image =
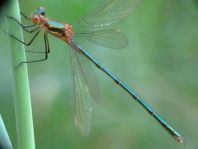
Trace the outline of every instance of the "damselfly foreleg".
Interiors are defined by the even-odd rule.
[[[15,18],[11,16],[6,15],[7,18],[12,20],[16,22],[19,26],[21,26],[23,30],[29,33],[32,33],[40,28],[41,27],[36,27],[36,26],[38,26],[34,24],[28,25],[24,25],[21,23]],[[35,27],[37,28],[35,28],[31,30],[27,29],[32,27]]]
[[[24,12],[20,12],[21,16],[22,16],[26,19],[30,21],[31,21],[31,18],[30,18],[23,13]]]

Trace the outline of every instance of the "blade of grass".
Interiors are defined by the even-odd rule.
[[[26,61],[24,45],[20,43],[15,40],[10,38],[10,50],[12,62],[12,67],[13,77],[14,95],[15,111],[16,115],[17,133],[17,138],[18,148],[21,149],[35,149],[34,133],[33,124],[32,113],[31,102],[29,86],[28,78],[27,65],[25,64],[18,66],[20,62],[25,61]],[[9,7],[7,15],[12,16],[18,20],[21,21],[18,0],[12,0],[12,1]],[[7,19],[7,24],[8,32],[13,34],[15,36],[23,40],[22,32],[21,28],[11,21]]]
[[[5,149],[12,149],[12,145],[9,137],[6,129],[2,118],[0,114],[0,148]]]

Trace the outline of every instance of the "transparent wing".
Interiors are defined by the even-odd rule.
[[[72,48],[71,51],[71,56],[73,73],[74,81],[74,113],[75,111],[74,116],[75,123],[80,130],[84,135],[88,134],[90,132],[92,113],[92,97],[99,96],[97,91],[96,92],[93,90],[97,90],[97,81],[95,80],[95,76],[90,74],[94,73],[92,72],[88,62],[83,60],[85,58],[74,50]]]
[[[94,101],[99,101],[101,97],[100,96],[100,90],[97,77],[96,76],[93,69],[92,65],[88,59],[82,55],[78,53],[75,51],[74,51],[76,54],[76,59],[78,59],[79,65],[84,75],[83,76],[86,84],[89,90],[89,92],[91,96]]]
[[[81,33],[81,31],[88,31],[101,30],[109,28],[111,25],[116,23],[120,21],[127,16],[132,13],[138,2],[138,0],[108,0],[105,2],[97,8],[91,13],[87,16],[83,17],[73,24],[74,32],[76,28],[81,30],[76,32],[78,33]]]
[[[90,32],[82,32],[81,34],[77,34],[74,36],[74,40],[79,40],[76,38],[81,37],[85,37],[91,42],[100,46],[101,46],[114,49],[120,49],[125,48],[128,44],[128,40],[126,36],[123,33],[116,29],[111,29],[113,30],[101,30]]]

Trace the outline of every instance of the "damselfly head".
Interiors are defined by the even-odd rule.
[[[43,16],[45,15],[45,8],[43,7],[39,7],[37,11],[38,13],[39,14]]]
[[[32,22],[35,24],[41,24],[42,23],[41,20],[44,15],[45,17],[45,8],[41,7],[39,7],[32,15]]]
[[[44,7],[40,7],[31,15],[38,15],[45,16],[45,8]]]

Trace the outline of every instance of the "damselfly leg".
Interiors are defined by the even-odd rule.
[[[26,15],[22,12],[20,12],[21,16],[22,16],[26,19],[30,21],[31,21],[31,18]]]
[[[38,26],[33,24],[31,25],[24,25],[19,22],[16,18],[9,16],[5,16],[8,18],[13,20],[19,25],[23,28],[22,29],[29,33],[33,33],[33,32],[37,31],[30,41],[28,42],[23,41],[18,38],[15,36],[5,31],[3,32],[12,38],[25,45],[26,46],[30,46],[33,42],[40,32],[41,31],[40,27],[37,27],[32,30],[28,30],[26,29],[31,27]],[[23,63],[31,63],[43,61],[47,60],[48,56],[48,54],[50,51],[48,37],[46,32],[45,31],[44,36],[45,50],[42,52],[43,51],[38,51],[26,50],[26,52],[34,53],[44,53],[45,55],[46,56],[42,59],[29,61],[21,62],[20,65]],[[22,13],[21,14],[22,16],[29,20],[29,18]]]
[[[33,33],[35,31],[39,29],[40,28],[35,26],[38,26],[34,24],[28,25],[24,25],[21,23],[15,18],[11,16],[6,15],[7,18],[12,20],[16,22],[19,26],[21,26],[23,30],[29,33]],[[29,18],[21,12],[20,14],[26,19],[30,21],[32,20]],[[27,29],[32,27],[37,27],[31,30],[29,30]]]
[[[26,63],[32,63],[44,61],[48,59],[48,53],[50,52],[49,43],[48,39],[47,32],[45,32],[44,35],[45,51],[44,52],[40,52],[30,51],[28,52],[39,53],[44,53],[45,55],[45,57],[41,59],[28,61],[19,63],[21,64]]]
[[[38,30],[40,28],[37,29],[38,31],[36,33],[30,41],[28,42],[27,43],[19,39],[13,35],[9,33],[4,31],[4,33],[8,35],[12,38],[13,38],[19,42],[25,45],[26,46],[30,46],[36,37],[37,37],[41,30]]]

